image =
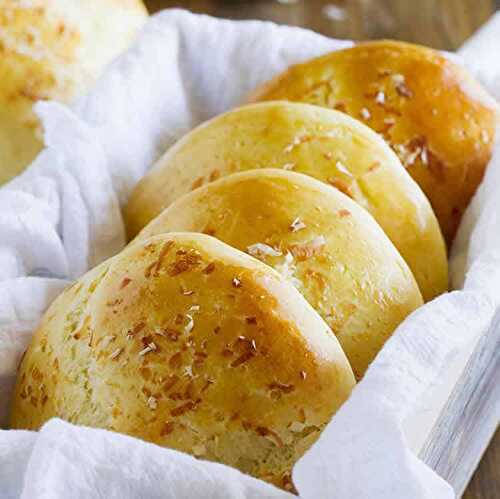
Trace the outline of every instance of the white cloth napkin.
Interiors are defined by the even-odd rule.
[[[258,22],[228,22],[174,10],[152,17],[133,48],[113,63],[91,93],[70,108],[53,103],[40,104],[37,109],[45,125],[47,148],[23,175],[0,190],[0,419],[5,425],[17,363],[43,311],[67,283],[124,246],[124,229],[119,208],[138,179],[177,137],[198,123],[238,104],[250,90],[288,65],[350,44],[299,29]],[[437,382],[444,368],[463,347],[487,329],[499,304],[500,264],[500,149],[496,152],[484,182],[464,220],[453,253],[453,283],[464,283],[464,289],[444,295],[418,310],[404,322],[384,348],[365,377],[314,446],[295,466],[293,479],[301,497],[345,499],[452,499],[452,488],[410,452],[400,424],[413,409],[420,395]],[[183,454],[109,432],[73,426],[59,420],[51,420],[40,432],[0,431],[0,498],[58,499],[67,498],[221,498],[286,497],[290,495],[227,467],[196,460]],[[494,92],[500,67],[495,54],[478,69],[476,54],[484,51],[481,33],[463,54]],[[496,16],[485,40],[500,40],[500,18]]]

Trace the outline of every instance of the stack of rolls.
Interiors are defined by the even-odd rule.
[[[94,269],[61,294],[46,313],[20,365],[12,416],[14,428],[36,429],[52,417],[117,431],[229,465],[290,491],[292,466],[317,438],[400,323],[418,307],[447,290],[447,249],[462,213],[480,181],[490,155],[499,112],[496,104],[463,70],[430,49],[393,42],[376,42],[337,52],[294,68],[257,90],[250,99],[271,101],[249,104],[221,115],[191,131],[166,153],[136,187],[123,211],[131,244],[119,254]]]

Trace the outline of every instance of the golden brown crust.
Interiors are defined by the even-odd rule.
[[[354,384],[352,371],[334,336],[328,333],[328,327],[297,292],[272,269],[208,236],[197,234],[168,234],[131,245],[119,255],[89,273],[62,294],[48,310],[20,367],[12,418],[13,428],[38,429],[49,417],[58,416],[75,423],[111,429],[236,467],[243,471],[281,486],[288,484],[291,467],[317,437],[334,412],[348,396]]]
[[[0,0],[0,184],[10,179],[30,163],[42,147],[42,135],[39,122],[31,108],[38,100],[53,100],[67,102],[86,91],[108,62],[127,46],[148,15],[141,0],[36,0],[19,2],[14,0]]]
[[[309,103],[337,109],[361,120],[384,137],[398,155],[404,165],[429,198],[439,221],[447,242],[451,243],[463,213],[481,180],[492,151],[495,129],[499,116],[498,105],[465,71],[436,51],[402,42],[380,41],[360,44],[352,48],[335,52],[293,67],[255,91],[249,101],[273,100],[282,99]]]
[[[407,315],[422,304],[422,299],[413,275],[397,251],[373,219],[355,203],[335,189],[305,175],[276,169],[261,169],[228,176],[196,190],[175,202],[141,232],[137,240],[146,239],[155,234],[180,231],[209,233],[235,248],[242,250],[272,266],[294,284],[307,300],[322,316],[336,335],[358,379],[362,377],[370,363],[388,338]]]
[[[404,170],[396,156],[380,137],[367,127],[345,114],[313,106],[282,101],[258,104],[235,109],[204,124],[189,133],[167,152],[135,188],[124,211],[128,233],[131,237],[175,200],[195,188],[235,172],[270,167],[305,173],[337,188],[352,198],[371,213],[389,237],[413,271],[425,300],[429,300],[445,291],[448,285],[446,249],[436,218],[427,199],[418,186]]]

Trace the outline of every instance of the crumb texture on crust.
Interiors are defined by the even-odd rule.
[[[37,429],[50,418],[56,416],[75,423],[110,429],[236,467],[242,471],[285,488],[291,488],[290,473],[293,464],[317,438],[320,432],[353,389],[354,378],[347,360],[334,336],[328,332],[328,327],[294,288],[269,267],[209,236],[198,234],[169,234],[134,243],[117,256],[93,270],[65,291],[48,310],[20,366],[12,417],[13,428]]]
[[[295,286],[328,324],[337,337],[350,362],[356,377],[360,379],[375,356],[400,323],[422,303],[421,295],[411,271],[385,234],[370,216],[354,202],[334,188],[302,174],[275,169],[261,169],[231,175],[200,188],[176,201],[140,233],[137,240],[143,240],[157,234],[180,231],[201,232],[209,234],[273,267]]]
[[[0,185],[17,174],[33,160],[42,147],[42,133],[40,124],[32,109],[34,103],[41,100],[52,100],[67,102],[86,91],[102,71],[105,65],[126,48],[145,21],[147,14],[141,0],[23,0],[0,0]]]
[[[138,184],[132,194],[124,212],[128,235],[132,237],[165,208],[188,192],[233,173],[263,168],[275,168],[307,174],[337,188],[371,213],[401,254],[413,272],[426,302],[446,291],[448,286],[448,271],[446,249],[439,225],[428,200],[419,187],[402,167],[396,155],[380,137],[369,128],[343,113],[309,105],[282,101],[257,104],[235,109],[200,126],[188,134],[164,155],[153,168]]]
[[[332,53],[293,67],[256,90],[249,100],[254,101],[282,99],[313,104],[339,110],[361,120],[383,137],[396,153],[407,170],[420,186],[429,199],[439,221],[447,243],[451,244],[463,213],[481,181],[493,147],[495,128],[499,121],[498,104],[461,68],[435,50],[401,42],[380,41],[361,43],[351,48]]]

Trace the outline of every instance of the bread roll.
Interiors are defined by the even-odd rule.
[[[322,316],[336,335],[351,364],[356,377],[361,378],[370,363],[388,338],[407,315],[422,304],[421,294],[409,268],[386,236],[370,215],[336,189],[304,175],[276,169],[263,169],[231,175],[198,189],[176,201],[144,229],[138,238],[145,239],[155,234],[174,231],[206,232],[236,248],[247,252],[273,267],[294,284],[307,300]]]
[[[315,440],[354,386],[354,378],[346,358],[328,327],[293,287],[271,268],[209,236],[197,234],[166,234],[132,245],[82,278],[60,295],[46,313],[20,366],[12,417],[13,428],[36,429],[50,418],[57,416],[77,424],[110,429],[236,467],[241,471],[289,489],[291,467]]]
[[[436,51],[423,47],[400,42],[380,41],[360,44],[352,48],[335,52],[293,67],[256,91],[250,101],[283,99],[314,104],[340,110],[362,120],[373,129],[382,135],[398,155],[403,164],[428,197],[436,214],[447,242],[451,244],[463,213],[480,182],[492,152],[495,129],[499,115],[498,105],[464,70]]]
[[[307,174],[335,186],[350,196],[371,213],[392,241],[412,270],[426,301],[447,290],[448,284],[446,250],[438,223],[426,197],[402,167],[396,156],[377,134],[345,114],[307,105],[282,102],[274,102],[244,107],[230,112],[200,126],[179,141],[138,184],[125,209],[125,218],[129,235],[133,236],[146,224],[179,197],[197,187],[217,178],[234,172],[267,167],[288,169]]]
[[[0,0],[0,184],[15,176],[33,160],[42,147],[42,132],[39,122],[32,109],[34,103],[40,100],[53,100],[67,102],[86,91],[109,61],[126,48],[146,19],[147,13],[141,0],[32,0],[28,1]]]

